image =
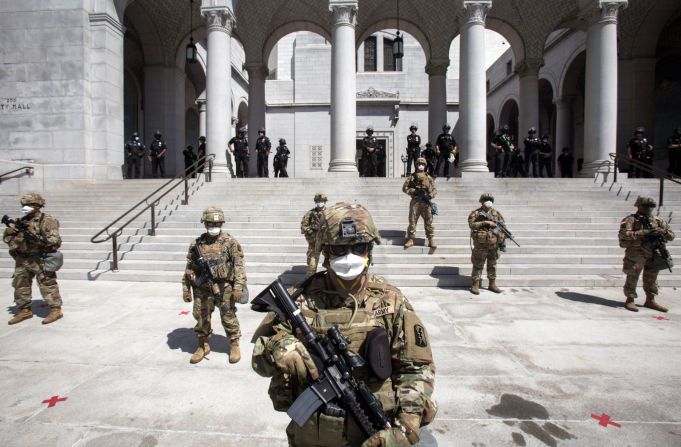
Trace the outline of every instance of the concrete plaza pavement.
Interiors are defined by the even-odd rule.
[[[424,431],[422,446],[681,446],[681,306],[678,289],[664,288],[658,301],[673,308],[667,315],[642,308],[636,315],[623,309],[621,289],[562,288],[508,289],[500,296],[484,290],[477,298],[462,289],[403,288],[425,323],[431,337],[437,369],[435,395],[440,408],[436,421]],[[0,445],[7,446],[285,446],[286,414],[273,411],[267,392],[269,381],[250,370],[250,337],[262,317],[244,305],[238,308],[243,334],[243,360],[234,366],[227,363],[227,340],[216,313],[213,320],[212,354],[195,366],[187,361],[196,347],[190,304],[182,302],[180,283],[148,283],[61,281],[65,317],[46,327],[39,322],[47,313],[34,286],[34,310],[38,316],[14,326],[0,323]],[[9,320],[12,307],[11,280],[2,279],[0,285]],[[67,398],[51,407],[42,402],[54,396]],[[263,288],[253,287],[252,297]]]

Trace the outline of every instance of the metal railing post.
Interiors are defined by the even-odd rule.
[[[209,166],[208,177],[207,182],[212,182],[212,175],[213,163],[213,159],[212,156],[209,160]]]
[[[156,230],[155,211],[155,203],[151,203],[151,226],[150,233],[151,237],[156,235]]]
[[[186,176],[184,179],[184,200],[182,201],[182,205],[188,205],[189,200],[188,187],[188,179]]]
[[[614,170],[613,177],[613,184],[616,183],[617,183],[618,171],[618,162],[616,157],[613,161]]]
[[[117,240],[117,236],[115,233],[112,237],[113,248],[112,263],[112,271],[118,271],[118,253]]]
[[[663,205],[664,191],[664,177],[660,177],[660,181],[659,198],[659,207],[662,207]]]

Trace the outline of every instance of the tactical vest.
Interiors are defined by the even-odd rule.
[[[203,236],[197,239],[201,252],[204,258],[209,264],[213,278],[217,282],[228,282],[233,283],[234,279],[234,263],[229,252],[231,236],[223,234],[212,243],[208,244],[206,239]]]
[[[492,227],[484,226],[477,230],[471,229],[471,236],[476,246],[491,247],[495,246],[502,241],[501,236],[502,232],[500,230],[495,234]],[[480,214],[481,209],[474,211],[476,214],[474,218],[474,222],[479,222],[489,220]],[[495,210],[494,209],[487,211],[495,220],[500,221],[502,216]]]

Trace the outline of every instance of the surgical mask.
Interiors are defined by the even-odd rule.
[[[208,226],[207,231],[210,236],[216,236],[220,234],[221,230],[221,228],[219,227],[209,227]]]
[[[488,201],[483,202],[483,206],[488,209],[491,209],[493,206],[493,202],[488,200]]]
[[[368,265],[368,258],[367,258],[350,253],[347,255],[332,259],[329,264],[331,268],[337,276],[345,280],[353,280],[363,273]]]
[[[323,202],[317,202],[315,203],[316,207],[320,209],[325,207],[325,203]]]
[[[25,215],[27,215],[34,211],[34,209],[32,206],[26,205],[22,207],[21,212]]]
[[[139,141],[139,137],[135,137],[134,139],[135,141]]]
[[[420,171],[424,171],[425,170],[425,166],[421,165],[418,165],[417,169]]]

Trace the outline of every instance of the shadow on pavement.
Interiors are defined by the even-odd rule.
[[[179,349],[183,352],[193,354],[198,346],[198,342],[197,337],[193,329],[189,328],[178,328],[167,334],[167,344],[170,349],[174,350]],[[210,342],[211,351],[219,353],[229,353],[229,341],[225,336],[213,333],[210,337],[209,344]]]
[[[556,295],[561,298],[575,302],[579,302],[583,303],[592,304],[616,308],[623,307],[623,302],[611,300],[596,296],[573,292],[556,292]]]

